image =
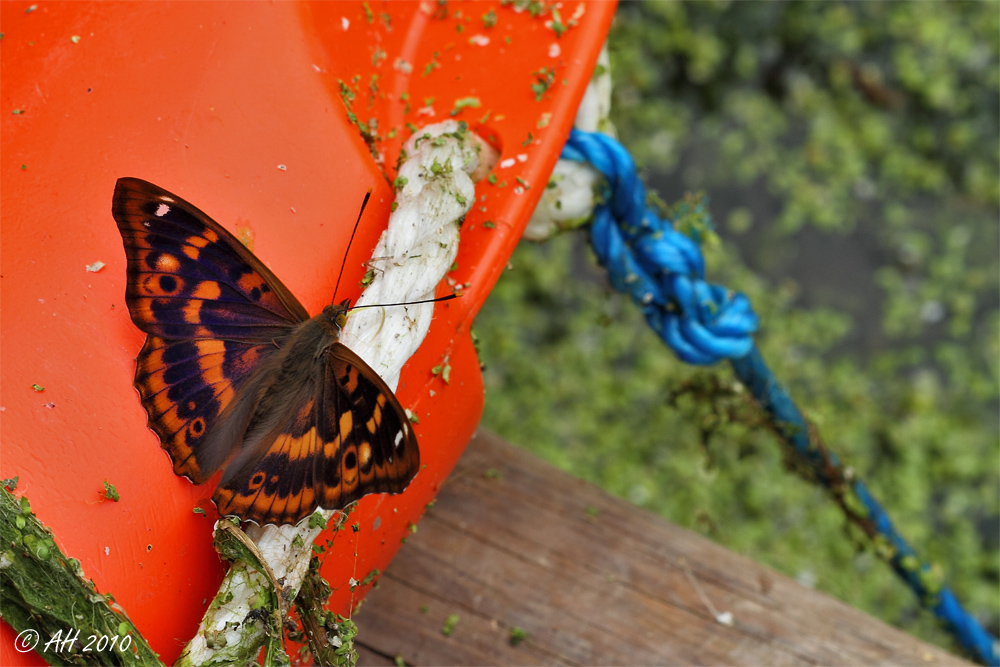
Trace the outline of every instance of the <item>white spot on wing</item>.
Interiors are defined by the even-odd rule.
[[[167,214],[171,209],[167,204],[160,203],[155,213],[156,217],[161,217]]]
[[[403,431],[401,430],[399,431],[398,431],[395,437],[394,444],[394,445],[398,449],[403,439]]]

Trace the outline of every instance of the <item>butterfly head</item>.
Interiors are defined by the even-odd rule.
[[[347,321],[347,314],[350,308],[350,300],[346,299],[338,304],[332,304],[325,307],[322,312],[324,317],[331,323],[335,325],[338,329],[342,329]]]

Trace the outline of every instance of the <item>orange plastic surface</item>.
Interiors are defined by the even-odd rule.
[[[174,191],[253,244],[253,250],[313,314],[329,303],[359,206],[368,188],[374,192],[352,247],[338,298],[357,297],[365,262],[387,222],[393,191],[345,109],[341,80],[354,94],[349,103],[360,123],[374,118],[379,136],[371,143],[391,175],[407,126],[460,118],[502,150],[496,183],[477,186],[477,202],[463,225],[461,251],[450,281],[463,285],[464,298],[440,304],[427,341],[404,369],[397,396],[420,418],[416,428],[425,467],[401,496],[368,496],[350,518],[362,531],[338,533],[323,573],[336,589],[330,607],[345,614],[366,590],[350,591],[345,581],[385,567],[459,457],[481,414],[484,391],[468,328],[509,257],[558,157],[613,15],[614,3],[562,2],[559,16],[572,26],[558,38],[548,14],[536,17],[497,2],[436,4],[432,2],[62,3],[39,1],[0,2],[2,42],[0,201],[0,374],[0,477],[20,476],[17,494],[25,494],[64,552],[78,560],[101,592],[112,593],[165,661],[172,662],[193,633],[224,572],[210,542],[214,511],[211,485],[197,486],[174,475],[132,387],[134,359],[145,337],[130,321],[124,300],[126,255],[109,209],[116,178],[133,175]],[[37,654],[14,652],[12,629],[0,623],[0,665],[45,665]],[[121,502],[102,501],[103,481],[116,485]],[[430,371],[445,359],[451,364],[450,385]],[[531,86],[552,71],[551,85],[537,97]],[[485,28],[482,15],[493,11],[497,24]],[[208,510],[208,518],[191,512],[196,505]]]

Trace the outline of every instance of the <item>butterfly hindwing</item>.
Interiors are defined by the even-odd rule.
[[[405,489],[419,468],[419,454],[413,429],[405,412],[387,385],[358,355],[341,343],[331,349],[326,369],[325,391],[329,394],[325,403],[327,427],[349,435],[342,436],[341,457],[339,467],[339,485],[327,484],[324,507],[343,506],[369,493],[381,492],[398,493]],[[340,391],[330,391],[331,385],[336,386]],[[329,470],[326,475],[329,480],[334,477]]]
[[[231,452],[231,447],[210,446],[206,437],[210,428],[217,424],[220,416],[231,403],[254,369],[277,350],[272,344],[260,345],[209,339],[185,340],[169,340],[150,335],[138,356],[135,383],[148,416],[149,426],[159,437],[163,447],[171,457],[175,473],[187,477],[196,483],[203,483],[221,466]]]
[[[127,304],[134,323],[146,333],[170,339],[220,339],[262,344],[287,333],[289,327],[308,319],[308,314],[298,301],[264,265],[229,232],[191,204],[153,184],[135,178],[121,178],[116,185],[112,210],[123,238],[128,262]]]
[[[384,381],[358,356],[340,343],[331,344],[314,377],[315,389],[304,396],[287,419],[276,421],[277,428],[261,441],[258,450],[239,457],[227,470],[213,497],[222,515],[232,514],[259,523],[296,523],[319,507],[339,510],[367,494],[381,492],[398,493],[405,489],[419,469],[419,454],[415,436],[403,409]]]

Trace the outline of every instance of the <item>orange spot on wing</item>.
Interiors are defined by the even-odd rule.
[[[343,382],[344,387],[349,394],[353,394],[356,390],[358,386],[358,372],[356,368],[352,367],[348,369]]]
[[[339,431],[342,438],[352,430],[353,426],[353,421],[352,412],[346,411],[339,417]]]
[[[207,237],[209,233],[213,234],[215,233],[210,230],[205,229],[206,233],[202,237],[197,235],[189,237],[185,240],[186,244],[199,248],[203,248],[211,242]],[[211,241],[217,240],[217,238]]]
[[[210,300],[218,299],[221,294],[221,289],[218,283],[213,281],[203,281],[198,283],[191,295],[196,298]]]
[[[182,310],[185,322],[192,324],[198,324],[201,322],[200,317],[200,311],[203,302],[198,300],[188,300],[183,307]]]
[[[358,450],[359,462],[362,467],[367,466],[371,458],[372,453],[370,443],[366,441],[358,445]]]
[[[177,258],[171,255],[163,254],[157,259],[156,268],[160,271],[166,273],[176,273],[180,268],[180,264]]]

